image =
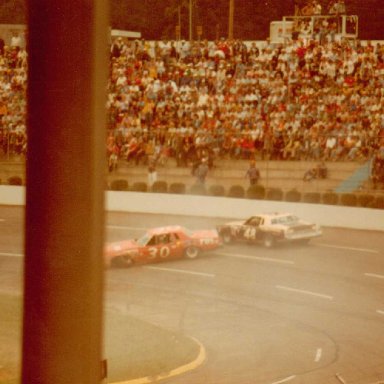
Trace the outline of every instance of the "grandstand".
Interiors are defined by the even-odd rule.
[[[232,184],[245,184],[244,174],[249,160],[256,159],[262,182],[267,188],[276,187],[286,191],[295,188],[302,191],[337,191],[348,192],[381,188],[381,172],[375,172],[379,179],[372,183],[371,159],[383,156],[384,134],[384,45],[357,40],[358,26],[356,17],[347,15],[333,16],[306,15],[282,18],[281,43],[267,41],[262,44],[238,40],[196,41],[149,41],[119,32],[111,42],[108,112],[108,131],[106,146],[108,162],[114,164],[108,176],[109,181],[123,177],[133,181],[146,181],[146,165],[149,159],[157,160],[159,177],[171,182],[182,181],[189,185],[194,179],[191,173],[192,164],[205,158],[215,165],[209,172],[208,183],[221,184],[228,188]],[[13,174],[24,175],[11,160],[16,156],[22,159],[27,147],[25,123],[26,62],[27,52],[17,42],[9,40],[0,56],[0,70],[3,74],[0,103],[0,156],[11,161],[2,163],[1,179],[5,182]],[[303,174],[321,161],[325,162],[329,172],[327,178],[303,182]],[[336,30],[320,31],[318,23],[330,25],[333,19],[341,21],[336,23]],[[302,20],[307,20],[309,27],[294,34],[296,26],[303,26]]]

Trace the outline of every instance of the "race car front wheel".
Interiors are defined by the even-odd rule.
[[[188,247],[185,251],[185,256],[190,259],[193,259],[197,257],[199,253],[199,249],[196,247]]]
[[[112,266],[119,268],[127,268],[133,265],[133,261],[131,257],[127,255],[124,255],[117,257],[112,260]]]

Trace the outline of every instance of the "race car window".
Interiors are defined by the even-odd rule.
[[[175,242],[179,240],[179,237],[177,233],[171,233],[169,234],[170,236],[170,242]]]
[[[261,218],[259,217],[252,217],[252,218],[248,220],[246,224],[252,226],[259,226],[261,223]]]
[[[244,224],[247,225],[251,225],[251,223],[254,217],[249,218],[248,220],[246,220]]]
[[[157,244],[169,244],[171,241],[171,234],[167,233],[165,234],[158,235],[157,240]]]
[[[148,234],[146,234],[144,235],[137,240],[137,243],[141,246],[150,245],[150,241],[152,241],[153,237],[151,239]]]
[[[152,246],[157,244],[157,236],[152,236],[152,237],[147,243],[148,246]]]
[[[287,216],[283,216],[276,218],[271,221],[272,224],[290,224],[299,221],[298,217],[291,215]]]

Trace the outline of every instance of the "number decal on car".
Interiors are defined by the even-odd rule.
[[[149,258],[150,260],[154,259],[159,255],[160,258],[167,258],[170,254],[170,248],[166,246],[164,246],[160,248],[152,247],[148,249],[150,255]]]
[[[213,244],[215,243],[214,239],[208,238],[203,238],[205,239],[200,239],[200,243],[203,245],[208,245]]]
[[[252,227],[248,227],[248,229],[247,227],[244,233],[244,238],[249,239],[254,239],[256,236],[256,228]]]

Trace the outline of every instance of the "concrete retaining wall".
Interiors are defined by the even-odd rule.
[[[228,198],[224,197],[213,197],[182,195],[107,191],[106,196],[106,209],[110,211],[133,212],[160,214],[168,214],[209,217],[231,218],[238,219],[245,218],[257,213],[279,211],[291,212],[306,220],[313,221],[324,226],[384,231],[384,211],[375,209],[344,207],[312,204],[279,202]],[[0,205],[25,205],[25,187],[0,186]]]

